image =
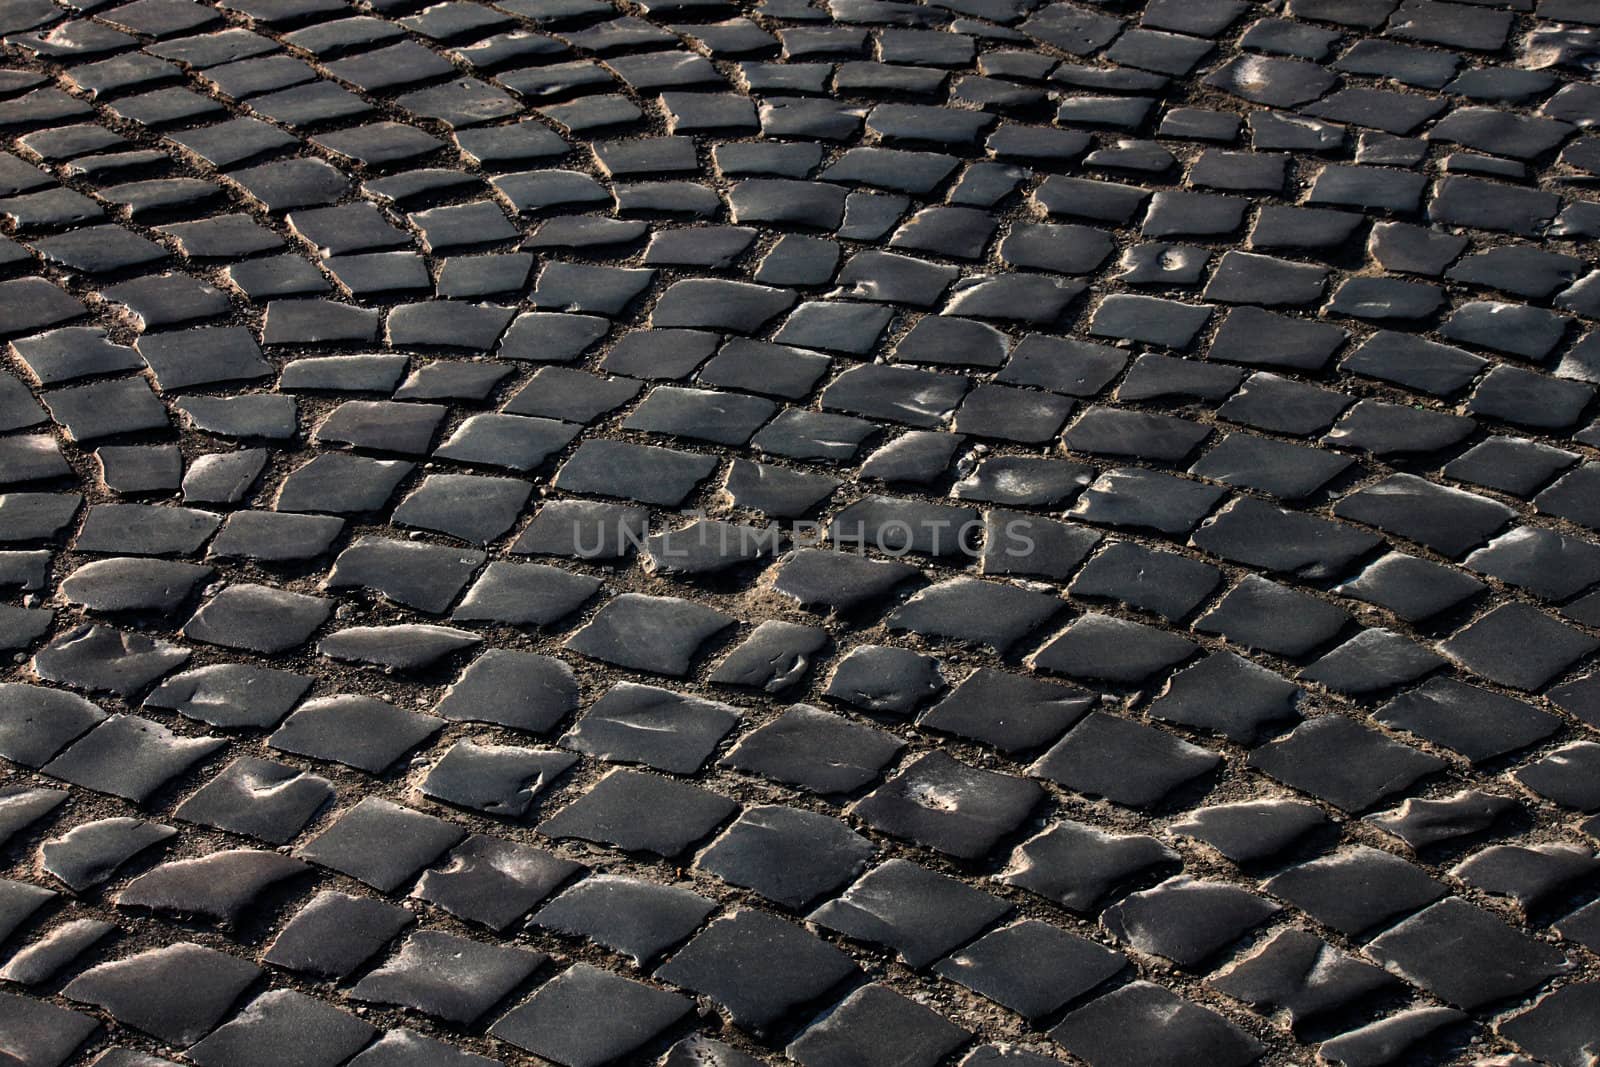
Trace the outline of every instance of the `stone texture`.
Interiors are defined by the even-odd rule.
[[[0,651],[0,837],[10,865],[0,884],[0,1062],[401,1067],[507,1062],[717,1064],[1190,1064],[1588,1061],[1595,845],[1600,830],[1599,507],[1600,273],[1588,268],[1600,164],[1599,18],[1580,0],[939,0],[520,0],[342,6],[329,0],[0,1]]]

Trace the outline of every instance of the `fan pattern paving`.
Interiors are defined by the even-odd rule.
[[[1600,267],[1600,5],[1587,0],[715,0],[0,0],[0,860],[0,1062],[113,1067],[450,1067],[508,1063],[976,1067],[1442,1063],[1581,1067],[1600,1057],[1600,507]]]

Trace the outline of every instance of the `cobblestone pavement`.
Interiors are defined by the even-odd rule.
[[[1599,270],[1600,4],[1592,0],[444,0],[0,0],[0,650],[0,1063],[118,1067],[461,1067],[499,1063],[964,1067],[1462,1064],[1590,1067],[1600,1060],[1600,594]]]

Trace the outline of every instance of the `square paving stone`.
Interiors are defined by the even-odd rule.
[[[391,1030],[348,1063],[355,1067],[501,1067],[501,1061],[470,1053],[455,1046],[417,1033],[411,1030],[400,1028]]]
[[[243,664],[212,664],[166,678],[145,700],[145,706],[177,712],[187,718],[217,726],[232,727],[245,726],[274,727],[294,706],[312,685],[312,678],[287,671],[254,667]]]
[[[65,684],[86,690],[110,692],[125,696],[145,687],[187,661],[191,653],[170,643],[154,640],[143,635],[96,624],[78,626],[59,636],[34,656],[33,670],[41,679]]]
[[[0,993],[0,1051],[24,1067],[60,1067],[100,1026],[99,1021],[92,1016],[11,993]]]
[[[1092,470],[1086,466],[1066,461],[1027,457],[987,456],[952,488],[952,497],[1013,506],[1032,506],[1060,504],[1077,494],[1092,478]],[[862,474],[890,481],[903,480],[926,485],[944,473],[962,440],[955,435],[912,431],[872,454]]]
[[[1179,875],[1146,890],[1134,893],[1108,908],[1101,916],[1101,925],[1121,942],[1143,954],[1160,956],[1188,969],[1195,969],[1203,962],[1282,909],[1276,903],[1236,886]]]
[[[1471,836],[1494,826],[1503,819],[1524,810],[1517,800],[1476,790],[1463,790],[1439,799],[1409,798],[1397,808],[1382,814],[1367,816],[1366,821],[1399,838],[1414,850],[1421,851],[1433,845]]]
[[[1153,718],[1214,731],[1236,741],[1249,744],[1265,729],[1274,724],[1298,719],[1303,690],[1283,677],[1230,652],[1218,652],[1175,674],[1148,709]]]
[[[217,318],[231,312],[232,306],[227,296],[215,287],[186,275],[164,274],[122,283],[103,290],[102,296],[143,331]]]
[[[199,609],[182,628],[183,636],[203,643],[270,654],[286,651],[304,644],[332,613],[333,605],[329,600],[262,585],[234,584],[225,588]]]
[[[12,786],[0,790],[0,843],[6,842],[19,833],[38,822],[66,800],[66,790]]]
[[[1224,757],[1152,726],[1098,711],[1088,715],[1029,769],[1029,773],[1055,782],[1078,793],[1103,797],[1113,802],[1135,808],[1154,808],[1181,788],[1216,769]]]
[[[443,420],[446,409],[440,405],[384,401],[347,401],[333,410],[315,430],[315,441],[347,445],[353,448],[416,455],[425,454],[437,428]]]
[[[1525,992],[1553,977],[1572,970],[1573,964],[1563,953],[1518,931],[1493,914],[1452,896],[1389,929],[1367,947],[1368,954],[1391,971],[1449,1002],[1470,1011]]]
[[[716,457],[624,442],[589,440],[581,443],[577,450],[558,472],[554,484],[557,489],[633,500],[641,503],[672,507],[681,504],[717,466]]]
[[[273,440],[290,440],[297,432],[298,405],[294,397],[269,394],[246,394],[232,398],[190,397],[179,401],[178,408],[195,428],[223,437],[242,438],[258,437]]]
[[[903,717],[909,716],[918,706],[947,688],[940,661],[936,658],[895,646],[863,645],[854,649],[836,666],[825,691],[826,697],[876,714]]]
[[[524,472],[537,468],[551,455],[568,445],[578,433],[578,428],[555,420],[502,414],[471,415],[434,451],[435,456],[470,464],[477,464]]]
[[[442,614],[456,598],[486,557],[483,551],[373,537],[362,537],[339,555],[323,584],[326,589],[367,588],[394,602],[432,614]]]
[[[385,626],[350,627],[325,636],[317,647],[322,655],[343,661],[381,666],[394,671],[422,671],[454,654],[481,645],[481,638],[470,631],[423,623]]]
[[[61,992],[67,999],[97,1005],[121,1023],[177,1046],[190,1046],[202,1038],[227,1014],[234,1001],[262,973],[255,965],[231,955],[188,942],[179,942],[95,966],[77,976]]]
[[[1187,659],[1197,647],[1187,639],[1147,625],[1097,613],[1089,613],[1079,617],[1026,661],[1031,668],[1067,676],[1126,684],[1138,683]]]
[[[1249,762],[1278,780],[1309,793],[1347,811],[1364,811],[1388,796],[1406,790],[1419,779],[1446,766],[1443,760],[1402,744],[1341,715],[1324,715],[1303,723],[1285,738],[1252,752]]]
[[[112,817],[81,824],[61,836],[43,842],[39,850],[39,866],[74,891],[80,892],[109,880],[122,865],[140,853],[173,837],[178,832],[173,827],[126,817]],[[21,904],[37,907],[42,891],[34,890]],[[14,888],[24,883],[6,883]]]
[[[101,504],[90,508],[75,545],[79,551],[126,555],[192,555],[217,528],[219,517],[209,512],[185,508],[137,504]]]
[[[376,340],[378,319],[376,311],[322,299],[273,300],[268,305],[262,329],[263,343],[273,345],[366,342]],[[322,387],[331,390],[356,388],[355,381],[379,381],[383,367],[404,362],[396,357],[366,356],[344,364],[337,356],[298,360],[286,365],[279,382],[286,387],[305,389],[317,388],[317,374],[324,375]],[[358,289],[362,288],[355,264],[400,266],[410,253],[395,253],[340,257],[326,261],[344,283]],[[299,267],[287,268],[287,264],[301,262],[287,257],[264,264],[284,264],[285,279],[266,294],[250,292],[252,299],[325,291],[325,286],[300,283]],[[360,426],[359,408],[342,417],[346,426]],[[247,280],[236,272],[249,264],[233,269],[232,278],[241,288],[250,289]]]
[[[735,622],[729,615],[683,598],[650,596],[626,592],[605,604],[587,624],[568,639],[564,646],[583,655],[622,667],[677,677],[686,675],[696,654],[707,641]]]
[[[804,548],[785,554],[771,583],[774,589],[809,609],[843,614],[878,599],[919,574],[916,568],[905,562],[872,560],[848,552]]]
[[[254,379],[270,375],[273,369],[262,357],[260,349],[248,331],[238,327],[205,327],[169,333],[145,334],[134,346],[154,373],[158,387],[166,392],[215,383]]]
[[[1554,475],[1576,462],[1578,457],[1569,452],[1536,442],[1498,435],[1480,442],[1446,465],[1442,470],[1445,476],[1524,497],[1530,496],[1549,482]]]
[[[41,395],[50,410],[52,419],[67,430],[70,439],[79,443],[120,434],[168,428],[169,420],[166,410],[143,379],[135,377],[47,391]]]
[[[815,793],[834,794],[851,792],[875,780],[905,743],[894,735],[808,705],[796,704],[740,740],[718,764],[798,786]]]
[[[1007,752],[1024,751],[1052,743],[1100,701],[1098,695],[1070,686],[985,667],[968,676],[947,697],[918,716],[917,725],[981,741]]]
[[[405,909],[371,898],[324,890],[297,912],[276,936],[263,958],[264,962],[298,972],[337,979],[346,977],[375,955],[416,918]]]
[[[231,513],[208,550],[209,557],[224,559],[245,559],[268,563],[284,563],[316,558],[326,553],[345,526],[345,520],[332,516],[300,514],[285,512],[251,510]]]
[[[1324,436],[1321,443],[1382,456],[1401,455],[1439,451],[1460,443],[1472,433],[1477,424],[1471,419],[1427,408],[1397,405],[1375,400],[1362,400],[1347,411],[1336,426]]]
[[[1559,728],[1559,719],[1531,704],[1448,678],[1433,678],[1417,688],[1398,696],[1376,711],[1374,718],[1384,725],[1408,732],[1463,755],[1474,763],[1480,763],[1544,740]]]
[[[937,751],[923,756],[850,807],[851,812],[881,831],[965,859],[975,859],[988,853],[1004,836],[1017,830],[1045,793],[1035,782],[969,766]]]
[[[450,851],[439,867],[426,871],[411,894],[414,898],[426,900],[459,917],[502,932],[533,909],[560,884],[581,869],[581,865],[528,845],[492,836],[475,834]]]
[[[1501,605],[1462,629],[1441,646],[1444,652],[1461,665],[1488,680],[1523,690],[1534,690],[1542,687],[1578,659],[1600,648],[1600,642],[1576,629],[1559,622],[1524,602]]]
[[[1398,552],[1391,552],[1375,559],[1354,576],[1335,587],[1333,591],[1360,599],[1387,609],[1406,622],[1419,622],[1455,607],[1482,592],[1486,587],[1484,583],[1451,567]]]
[[[708,390],[689,389],[672,386],[658,386],[624,419],[623,428],[661,435],[681,437],[731,446],[744,445],[778,408],[771,400]]]
[[[70,742],[106,719],[106,714],[94,703],[82,697],[61,690],[19,683],[0,683],[0,756],[27,767],[41,767]]]
[[[250,836],[273,845],[282,845],[292,840],[335,794],[332,783],[319,776],[268,760],[245,756],[235,760],[172,813],[180,819]]]
[[[505,1015],[489,1029],[492,1035],[564,1067],[600,1067],[640,1047],[694,1009],[692,1001],[677,994],[622,977],[579,962],[538,989],[534,996]]]
[[[411,934],[394,955],[361,979],[349,993],[353,999],[382,1004],[396,1004],[464,1027],[474,1023],[540,967],[548,958],[542,953],[521,948],[487,944],[439,931],[421,930]]]
[[[539,910],[531,919],[530,924],[560,933],[583,937],[630,957],[643,968],[672,947],[686,940],[715,908],[714,902],[681,886],[670,886],[617,875],[594,874],[577,882]]]
[[[0,610],[0,647],[8,649],[26,649],[46,634],[56,617],[53,609],[16,608],[7,606]]]
[[[1541,997],[1529,1009],[1500,1022],[1496,1027],[1497,1032],[1542,1060],[1568,1067],[1582,1062],[1592,1045],[1587,1021],[1600,1005],[1600,987],[1593,983],[1574,983]]]
[[[3,466],[4,474],[0,474],[0,485],[12,485],[71,477],[73,473],[54,438],[47,434],[11,436],[0,440],[0,462]]]
[[[632,851],[650,852],[665,857],[676,856],[704,837],[740,807],[736,802],[706,789],[650,774],[620,770],[610,773],[585,794],[537,826],[540,833],[552,838],[577,838]]]
[[[701,854],[695,865],[734,885],[750,889],[786,907],[799,909],[856,877],[876,850],[871,843],[837,820],[826,815],[776,805],[749,808]]]
[[[7,938],[27,921],[47,903],[60,895],[57,891],[36,886],[30,883],[0,878],[0,933]]]
[[[895,365],[866,364],[848,369],[824,388],[821,399],[824,408],[927,429],[940,429],[946,426],[971,383],[964,375],[949,374]],[[787,328],[777,336],[784,337]]]
[[[571,362],[606,334],[611,324],[601,316],[545,312],[529,312],[520,315],[503,335],[497,353],[503,359],[543,362]],[[597,230],[601,221],[611,228],[600,233],[603,240],[586,241],[575,238],[569,243],[552,237],[555,221],[545,223],[539,233],[541,242],[530,238],[521,247],[529,249],[577,244],[626,243],[647,227],[642,223],[611,222],[607,220],[586,220],[584,233]]]
[[[1218,1014],[1148,981],[1135,981],[1072,1012],[1050,1034],[1067,1051],[1096,1067],[1183,1067],[1200,1061],[1215,1067],[1242,1067],[1255,1061],[1265,1049],[1258,1040]]]
[[[1600,863],[1590,849],[1581,846],[1553,843],[1528,847],[1513,845],[1496,845],[1477,853],[1451,870],[1453,876],[1490,895],[1510,898],[1524,914],[1556,897],[1573,883],[1595,872]]]
[[[313,758],[341,763],[372,774],[380,773],[401,756],[443,728],[444,721],[433,716],[406,711],[381,700],[354,694],[340,694],[308,700],[266,740],[269,747]]]
[[[721,661],[709,677],[712,683],[758,689],[771,693],[779,693],[799,683],[807,674],[814,658],[829,642],[828,634],[819,628],[769,619],[759,624],[752,633]]]
[[[350,876],[385,893],[394,891],[466,835],[456,824],[380,799],[369,796],[339,815],[327,828],[296,851],[298,856]]]
[[[839,479],[828,475],[796,471],[785,467],[737,459],[730,465],[725,482],[726,492],[735,505],[775,518],[796,518],[809,512],[843,483]]]
[[[122,495],[175,490],[181,485],[183,458],[176,445],[148,445],[116,446],[106,445],[96,449],[95,458],[99,466],[101,480],[109,490]]]
[[[270,1067],[288,1060],[311,1067],[335,1067],[370,1041],[379,1032],[370,1023],[324,1002],[293,990],[271,990],[250,1001],[234,1018],[187,1051],[188,1057],[204,1067]]]
[[[1141,611],[1152,612],[1174,622],[1191,613],[1221,583],[1221,571],[1215,566],[1171,552],[1153,550],[1135,542],[1112,540],[1079,571],[1068,590],[1076,598],[1108,597]],[[1063,578],[1099,544],[1100,538],[1079,526],[1067,527],[1073,536],[1067,544],[1082,547],[1077,559],[1063,560]],[[1014,521],[1029,522],[1019,531],[1036,540],[1040,537],[1036,521],[1022,520],[1014,513],[1006,513]]]
[[[565,746],[610,762],[638,763],[675,774],[694,774],[712,754],[723,737],[739,722],[740,714],[731,706],[656,687],[621,682],[608,689],[583,715],[561,741]]]
[[[552,657],[509,649],[490,649],[473,662],[447,690],[435,710],[438,715],[448,720],[488,722],[534,733],[545,733],[578,707],[578,682],[567,664]]]
[[[1390,381],[1439,396],[1450,395],[1469,385],[1485,365],[1485,361],[1460,349],[1421,340],[1410,335],[1382,330],[1341,362],[1341,368],[1370,377]]]
[[[310,868],[297,859],[252,848],[237,848],[188,859],[175,859],[134,878],[115,898],[118,908],[151,910],[159,914],[205,921],[233,928],[266,891],[281,883],[305,874]]]
[[[1489,539],[1516,515],[1509,507],[1485,497],[1439,486],[1413,475],[1397,474],[1343,498],[1334,509],[1334,515],[1364,523],[1416,542],[1456,559]]]
[[[1472,570],[1492,576],[1547,600],[1564,600],[1600,581],[1600,545],[1534,527],[1521,526],[1513,528],[1471,554],[1463,563]]]
[[[1193,623],[1193,629],[1201,633],[1218,634],[1234,646],[1300,659],[1332,641],[1350,624],[1351,616],[1344,609],[1268,579],[1249,573],[1213,607]]]
[[[1050,1014],[1120,972],[1128,963],[1122,954],[1037,919],[1028,919],[990,932],[936,964],[934,971],[1032,1020]]]
[[[1514,776],[1520,784],[1534,793],[1558,804],[1586,811],[1600,810],[1600,791],[1595,774],[1600,767],[1600,744],[1585,740],[1580,740],[1561,747],[1515,772]]]
[[[740,566],[775,554],[781,538],[777,531],[707,519],[698,519],[688,525],[651,535],[645,544],[645,566],[655,573],[670,575],[708,575]]]
[[[420,624],[406,624],[391,626],[352,627],[328,635],[318,645],[318,651],[325,656],[350,662],[381,666],[398,671],[420,671],[457,652],[474,647],[482,641],[472,632],[443,626]]]
[[[66,327],[10,342],[10,350],[41,385],[49,386],[89,376],[141,369],[143,361],[132,347],[111,343],[103,329],[96,327]]]
[[[486,400],[498,384],[513,373],[512,368],[498,363],[455,362],[446,360],[436,360],[423,365],[409,375],[394,394],[396,399],[436,400],[441,399]]]
[[[922,590],[890,613],[885,622],[891,630],[906,630],[932,637],[987,645],[1002,654],[1065,607],[1060,599],[1001,583],[965,578],[954,578]]]
[[[425,796],[503,818],[514,819],[524,816],[538,797],[550,789],[555,781],[578,761],[578,756],[564,752],[497,745],[481,745],[469,740],[456,742],[433,766],[419,788]]]
[[[1263,1010],[1284,1009],[1296,1028],[1307,1019],[1343,1009],[1346,1005],[1377,992],[1392,989],[1397,980],[1371,964],[1346,956],[1319,938],[1302,930],[1290,927],[1276,934],[1254,953],[1209,979],[1207,984]]]
[[[1186,349],[1211,318],[1213,308],[1203,305],[1193,305],[1141,295],[1115,294],[1104,300],[1090,321],[1089,332],[1095,336],[1139,341],[1176,350]]]
[[[1429,904],[1445,894],[1445,887],[1413,864],[1381,850],[1357,845],[1292,868],[1262,884],[1267,891],[1289,901],[1328,926],[1354,937],[1386,921]]]
[[[1251,376],[1237,393],[1216,410],[1219,416],[1242,425],[1298,436],[1305,436],[1326,430],[1343,409],[1349,406],[1349,398],[1338,392],[1274,374],[1262,372]]]
[[[843,895],[818,907],[806,918],[810,921],[856,939],[891,947],[912,968],[922,969],[974,936],[1012,909],[1010,904],[1001,898],[973,888],[953,878],[902,859],[891,859],[858,879]]]
[[[512,527],[532,492],[531,484],[516,479],[444,474],[432,474],[395,509],[393,520],[396,524],[444,533],[474,544],[485,544],[498,538]]]
[[[1374,693],[1412,682],[1444,665],[1445,660],[1431,649],[1392,631],[1374,627],[1362,630],[1298,674],[1301,680],[1315,682],[1337,692],[1354,696]]]
[[[398,485],[414,468],[411,462],[399,460],[380,460],[362,457],[325,453],[314,457],[294,470],[282,481],[273,507],[280,512],[326,512],[334,514],[349,514],[379,511],[384,508]]]
[[[44,766],[44,774],[141,804],[163,786],[226,743],[222,739],[204,736],[184,737],[159,724],[133,715],[115,715],[108,718]]]
[[[504,409],[508,413],[562,419],[569,421],[589,423],[632,400],[642,388],[639,382],[624,378],[605,378],[587,372],[568,368],[544,366],[506,403]]]
[[[1242,864],[1273,857],[1313,831],[1328,825],[1329,821],[1320,808],[1312,804],[1290,800],[1265,799],[1256,801],[1243,801],[1200,808],[1187,818],[1168,825],[1170,832],[1202,841],[1230,860]]]
[[[785,1049],[785,1055],[805,1067],[845,1067],[861,1063],[879,1063],[891,1060],[909,1067],[931,1067],[968,1040],[970,1033],[931,1009],[875,982],[861,987],[802,1031]]]
[[[1124,468],[1105,471],[1078,498],[1069,516],[1091,523],[1156,530],[1169,535],[1182,535],[1192,530],[1226,494],[1225,490],[1179,478],[1135,468]]]
[[[27,334],[78,318],[87,312],[82,303],[46,280],[39,278],[25,278],[0,282],[0,317],[6,324],[0,328],[0,335],[8,337]]]
[[[645,540],[650,513],[646,508],[595,501],[562,499],[546,502],[510,549],[513,553],[527,555],[547,554],[570,558],[607,560],[623,557]]]
[[[803,1004],[813,1001],[860,970],[850,957],[796,925],[762,912],[740,910],[711,924],[656,973],[656,977],[708,997],[725,1009],[736,1025],[761,1034]]]

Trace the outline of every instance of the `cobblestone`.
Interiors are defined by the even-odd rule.
[[[34,1066],[496,1064],[928,1065],[1589,1064],[1600,992],[1600,704],[1600,454],[1600,270],[1596,270],[1600,18],[1581,0],[140,0],[0,2],[0,1019],[0,1059]]]

